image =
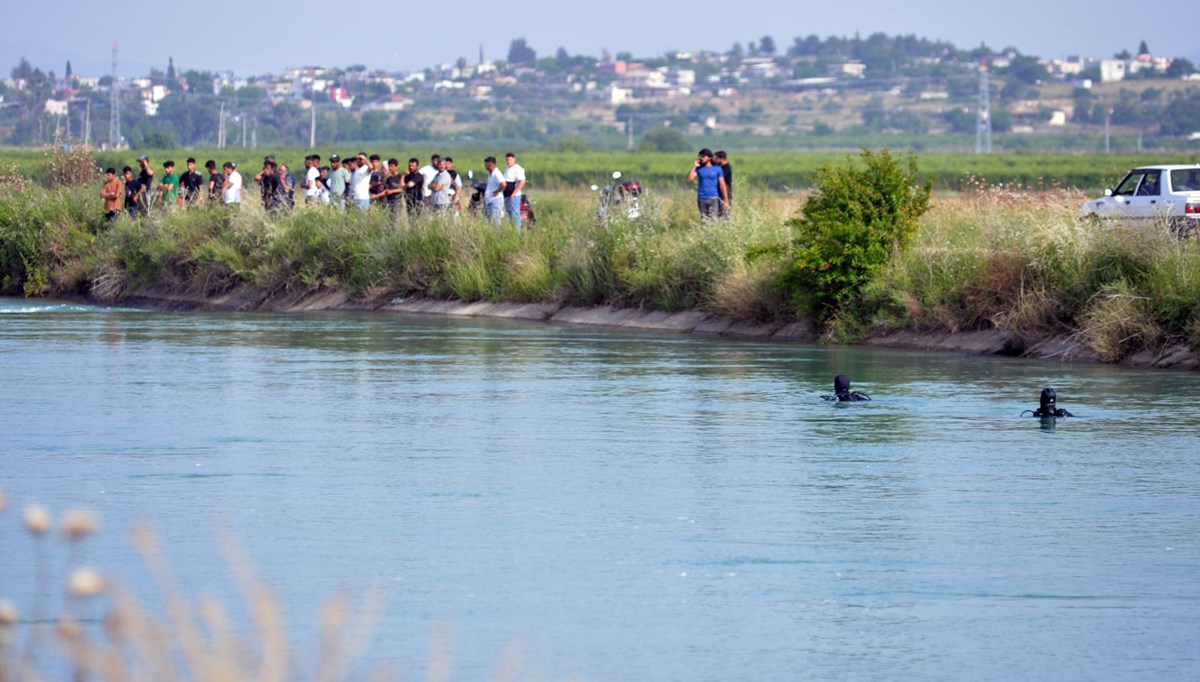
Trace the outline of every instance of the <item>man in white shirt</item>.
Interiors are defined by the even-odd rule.
[[[515,153],[510,152],[506,154],[507,167],[504,173],[506,185],[505,193],[507,198],[506,202],[509,216],[517,230],[522,227],[521,208],[522,190],[526,183],[526,176],[523,167],[516,163]]]
[[[431,208],[435,213],[449,209],[451,205],[449,191],[453,184],[453,179],[451,175],[445,168],[445,164],[444,160],[439,160],[438,165],[438,172],[427,186],[431,193],[430,200]]]
[[[352,161],[347,161],[353,165],[350,182],[351,190],[351,197],[353,201],[362,212],[370,208],[370,189],[371,169],[362,159],[357,157]]]
[[[225,205],[241,204],[242,184],[243,184],[242,177],[236,170],[236,165],[232,162],[226,162],[223,166],[225,177],[223,192],[223,198]]]
[[[320,202],[321,186],[319,181],[320,173],[320,156],[313,154],[305,159],[306,171],[304,185],[304,192],[307,204],[316,204]]]
[[[484,212],[486,217],[499,226],[504,213],[504,197],[503,193],[506,186],[504,176],[497,167],[496,158],[491,156],[484,159],[485,168],[488,173],[487,184],[484,195]]]
[[[440,169],[441,158],[439,154],[434,154],[431,158],[430,164],[422,167],[418,171],[424,179],[424,185],[423,196],[427,205],[429,204],[432,193],[429,186],[433,179],[438,173]]]

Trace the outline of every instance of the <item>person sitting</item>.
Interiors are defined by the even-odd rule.
[[[1040,397],[1040,405],[1038,409],[1034,410],[1026,410],[1022,412],[1022,416],[1029,412],[1032,417],[1045,418],[1072,417],[1076,416],[1063,408],[1057,408],[1056,403],[1056,394],[1053,388],[1047,387],[1042,390]]]
[[[823,396],[824,400],[832,402],[850,402],[871,401],[869,396],[850,389],[850,379],[848,375],[844,374],[838,374],[834,380],[834,395]]]

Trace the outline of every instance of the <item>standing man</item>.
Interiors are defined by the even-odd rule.
[[[140,181],[134,177],[131,167],[125,166],[122,171],[124,179],[124,206],[126,210],[131,218],[136,218],[138,211],[138,204],[141,193],[144,189]]]
[[[440,154],[433,154],[429,164],[420,168],[419,171],[423,177],[424,181],[423,188],[423,195],[425,203],[428,204],[431,196],[431,190],[428,188],[430,183],[439,171],[441,159]]]
[[[435,213],[447,210],[450,206],[450,197],[449,190],[453,182],[452,176],[445,169],[445,161],[440,159],[439,163],[438,172],[429,184],[428,188],[431,192],[430,199],[431,210]]]
[[[294,200],[296,179],[286,164],[278,164],[278,170],[281,187],[281,194],[284,198],[288,209],[294,208]]]
[[[186,160],[187,167],[187,171],[180,176],[179,182],[182,190],[180,204],[189,204],[202,202],[201,188],[204,182],[203,178],[196,170],[196,161],[193,157]]]
[[[241,203],[242,187],[243,183],[242,176],[237,172],[235,163],[231,162],[226,162],[223,166],[224,175],[223,192],[223,200],[226,205],[237,205]]]
[[[461,211],[461,202],[463,182],[459,173],[454,170],[454,163],[452,157],[446,156],[443,160],[445,169],[451,176],[452,180],[451,187],[453,190],[453,195],[451,198],[451,202],[454,207],[455,211]]]
[[[172,160],[168,160],[163,163],[164,172],[164,176],[160,182],[159,188],[164,208],[168,208],[176,204],[179,196],[179,177],[174,171],[175,164]]]
[[[351,162],[351,178],[350,183],[352,200],[360,211],[367,211],[370,206],[370,184],[371,172],[366,163],[365,155],[361,154]]]
[[[408,170],[403,179],[406,206],[408,214],[415,218],[421,213],[424,207],[424,189],[425,183],[424,178],[418,167],[420,162],[414,157],[408,160]]]
[[[732,204],[732,194],[733,172],[732,167],[727,158],[727,153],[723,150],[718,150],[714,156],[714,163],[721,168],[723,172],[726,189],[727,204],[719,209],[719,217],[728,217],[730,213]]]
[[[282,204],[281,181],[274,161],[269,161],[264,164],[262,171],[255,176],[260,186],[264,208],[269,215],[277,213]]]
[[[347,185],[350,179],[350,174],[342,164],[339,155],[334,154],[330,156],[330,161],[331,167],[328,179],[329,197],[330,202],[335,208],[344,209],[345,205],[346,193]]]
[[[123,183],[117,177],[115,168],[110,167],[105,170],[105,181],[100,191],[103,202],[104,218],[106,222],[112,222],[120,216],[124,191]]]
[[[320,199],[320,155],[313,154],[306,158],[306,169],[304,191],[306,203],[311,205],[319,203]]]
[[[221,200],[225,179],[223,174],[218,171],[215,161],[210,159],[206,162],[205,166],[206,170],[209,174],[208,187],[208,200],[212,203],[217,203]]]
[[[699,178],[697,185],[697,201],[700,214],[703,219],[710,219],[718,217],[719,208],[723,205],[727,206],[727,192],[725,184],[723,171],[712,163],[712,152],[707,147],[699,151],[698,157],[686,178],[689,184]]]
[[[516,228],[520,230],[522,226],[521,209],[522,190],[526,183],[525,169],[518,164],[514,153],[508,152],[506,156],[507,167],[504,173],[506,202],[509,216]]]
[[[489,156],[484,159],[485,168],[488,173],[487,184],[484,195],[484,215],[495,224],[500,225],[504,212],[504,194],[506,183],[504,176],[498,169],[495,157]]]
[[[404,189],[403,182],[404,176],[400,173],[398,159],[392,158],[387,161],[387,174],[384,178],[382,184],[383,201],[390,207],[393,213],[398,216],[403,214],[404,208]]]
[[[145,214],[151,203],[151,193],[154,177],[154,172],[147,156],[142,155],[137,160],[141,169],[137,178],[142,185],[142,189],[138,197],[139,202],[139,207]]]

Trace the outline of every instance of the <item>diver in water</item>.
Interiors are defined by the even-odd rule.
[[[870,396],[854,391],[850,391],[850,379],[848,375],[844,374],[838,374],[834,380],[834,395],[827,396],[823,396],[824,400],[832,402],[850,402],[871,401]]]
[[[1043,389],[1040,395],[1040,407],[1036,410],[1026,410],[1021,413],[1021,417],[1028,413],[1034,417],[1042,418],[1055,417],[1073,417],[1075,416],[1067,410],[1056,406],[1056,394],[1053,388],[1048,387]]]

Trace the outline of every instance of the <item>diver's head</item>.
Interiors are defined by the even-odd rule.
[[[840,374],[835,377],[834,384],[834,390],[835,394],[840,394],[848,392],[850,389],[850,377],[846,374]]]
[[[1040,404],[1042,408],[1047,408],[1054,409],[1056,405],[1056,394],[1053,388],[1048,387],[1043,389],[1040,395]]]

